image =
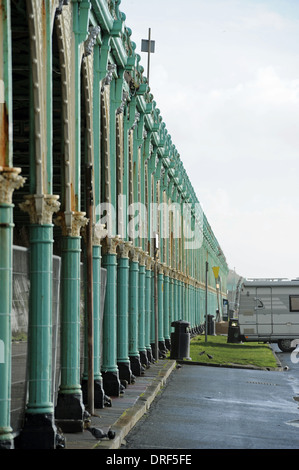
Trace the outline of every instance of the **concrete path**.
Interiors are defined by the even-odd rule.
[[[160,360],[150,366],[141,377],[136,377],[136,382],[127,386],[124,393],[119,397],[111,397],[112,403],[112,407],[107,407],[95,410],[95,416],[92,416],[90,425],[101,429],[106,433],[110,428],[117,433],[115,438],[110,440],[106,438],[98,441],[93,437],[89,431],[85,430],[81,433],[65,434],[66,442],[66,449],[119,449],[125,437],[133,427],[149,408],[156,397],[164,386],[171,373],[176,368],[176,361],[164,359],[166,360]]]

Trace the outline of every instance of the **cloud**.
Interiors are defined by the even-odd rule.
[[[152,26],[152,36],[156,41],[156,52],[151,59],[151,91],[193,186],[230,266],[235,266],[239,273],[250,276],[295,276],[299,260],[297,241],[299,231],[298,196],[299,153],[299,64],[298,57],[299,3],[292,0],[190,0],[187,7],[179,1],[153,0],[146,16],[140,13],[147,0],[128,0],[121,5],[126,10],[125,3],[131,4],[129,27],[138,32],[136,42],[139,49],[139,37],[146,37],[148,25]],[[146,65],[146,54],[141,58]]]
[[[299,253],[294,247],[297,243],[299,209],[291,205],[290,201],[285,201],[267,208],[257,205],[253,208],[245,204],[237,206],[234,199],[228,191],[222,188],[212,188],[201,192],[204,199],[203,211],[211,215],[210,222],[216,234],[221,234],[219,241],[231,267],[238,267],[239,274],[245,277],[299,277]],[[284,267],[289,264],[288,270]],[[234,198],[239,198],[237,193]]]

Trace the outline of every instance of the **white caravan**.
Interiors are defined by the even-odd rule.
[[[296,342],[291,344],[293,340],[299,338],[299,280],[244,280],[241,288],[238,320],[240,331],[240,340],[247,342],[251,342],[255,341],[262,342],[277,343],[280,349],[285,352],[292,351],[296,346]]]

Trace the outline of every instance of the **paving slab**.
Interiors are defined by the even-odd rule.
[[[149,408],[157,395],[164,386],[169,376],[176,366],[176,360],[163,359],[153,363],[145,370],[144,375],[136,378],[136,383],[128,385],[123,394],[118,397],[110,397],[112,402],[112,406],[101,409],[96,409],[94,414],[91,418],[90,426],[99,428],[107,433],[109,429],[115,431],[115,439],[110,439],[106,438],[99,440],[95,439],[88,430],[78,433],[64,433],[66,441],[66,449],[119,449],[125,437]]]

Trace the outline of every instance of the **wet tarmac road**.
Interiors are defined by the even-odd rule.
[[[290,353],[280,353],[277,347],[273,346],[282,365],[289,369],[282,371],[268,371],[185,365],[173,372],[164,390],[156,399],[149,411],[140,421],[126,438],[126,444],[123,449],[261,449],[299,449],[299,415],[298,402],[294,397],[299,399],[299,363],[292,362]]]

